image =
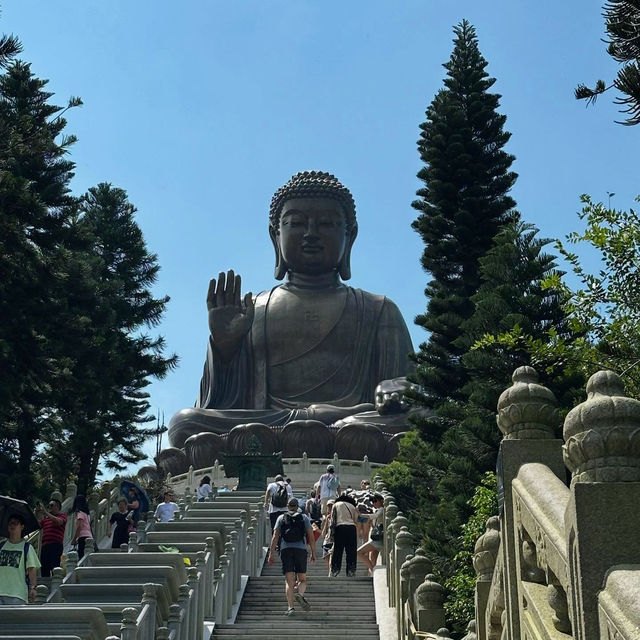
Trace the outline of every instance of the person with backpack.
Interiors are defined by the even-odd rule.
[[[37,578],[37,570],[41,565],[34,548],[22,538],[25,526],[25,522],[21,515],[14,514],[9,517],[8,522],[9,538],[0,543],[0,605],[26,605],[27,601],[31,602],[35,601]]]
[[[283,476],[279,474],[275,478],[274,482],[268,485],[264,497],[264,508],[268,510],[272,533],[273,533],[277,519],[283,513],[287,511],[287,505],[289,500],[293,495],[291,486],[285,482]]]
[[[318,489],[320,496],[322,511],[322,515],[326,516],[328,512],[327,508],[327,504],[330,499],[334,499],[341,495],[340,479],[335,473],[335,467],[331,464],[326,467],[326,473],[321,476],[318,482]]]
[[[311,607],[304,595],[307,585],[306,573],[307,569],[307,545],[311,550],[311,562],[315,562],[315,541],[311,524],[307,515],[302,513],[297,499],[292,497],[288,501],[286,513],[279,515],[275,525],[268,556],[268,561],[271,565],[275,560],[276,548],[280,545],[280,553],[282,565],[282,572],[285,577],[285,591],[288,607],[285,615],[290,616],[295,615],[294,601],[298,603],[304,611],[309,611]],[[294,592],[297,581],[297,593]]]
[[[314,522],[318,527],[322,527],[322,514],[321,501],[317,495],[315,490],[311,490],[310,496],[305,505],[305,512],[308,516],[313,526]]]

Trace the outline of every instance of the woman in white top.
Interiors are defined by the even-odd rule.
[[[212,488],[210,482],[210,477],[206,475],[202,479],[199,486],[197,489],[197,496],[198,502],[204,502],[209,495],[212,491]]]
[[[369,532],[369,540],[357,550],[357,555],[365,564],[368,568],[370,575],[376,563],[380,551],[383,547],[383,539],[377,540],[372,540],[371,536],[376,530],[378,525],[382,525],[384,512],[383,508],[384,498],[380,493],[375,493],[372,499],[372,504],[374,508],[374,512],[370,514],[361,513],[360,516],[369,519],[372,525]]]
[[[331,563],[331,576],[335,577],[339,575],[341,568],[343,552],[346,552],[346,571],[347,577],[355,576],[357,561],[357,522],[358,512],[355,501],[351,496],[344,494],[336,498],[332,511],[332,519],[334,526],[334,542]]]

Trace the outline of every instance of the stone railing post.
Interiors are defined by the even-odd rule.
[[[476,619],[474,623],[474,632],[476,628],[481,639],[487,638],[487,632],[485,616],[494,569],[498,556],[500,544],[500,524],[498,516],[493,516],[487,520],[485,533],[479,537],[475,545],[473,559],[473,565],[477,575],[475,591],[475,605]]]
[[[36,585],[36,591],[35,604],[44,604],[49,594],[49,588],[45,585]]]
[[[177,602],[169,606],[169,615],[167,623],[168,629],[176,640],[181,637],[181,627],[184,615],[182,607]]]
[[[190,619],[190,628],[192,635],[190,637],[196,638],[203,625],[203,613],[201,605],[199,577],[199,570],[195,567],[189,567],[187,570],[187,583],[190,589],[192,596],[192,601],[190,605],[191,614]]]
[[[217,625],[225,623],[223,611],[223,596],[222,571],[219,567],[214,570],[214,619]]]
[[[403,564],[401,569],[402,615],[402,638],[407,637],[407,626],[408,622],[405,616],[405,602],[410,610],[412,619],[415,619],[416,613],[414,606],[414,598],[418,587],[432,571],[432,564],[427,558],[423,549],[418,548],[413,556],[407,556],[408,560]]]
[[[396,536],[400,531],[402,527],[408,528],[408,521],[400,511],[393,520],[386,531],[386,535],[388,547],[389,574],[391,579],[389,583],[389,596],[390,606],[396,607],[399,599],[399,574],[400,566],[397,562],[396,545]]]
[[[190,592],[190,588],[188,584],[181,584],[179,587],[179,594],[178,603],[181,608],[182,612],[181,632],[180,635],[181,638],[191,638],[191,631],[190,627],[192,618],[192,610],[189,596]]]
[[[395,584],[394,603],[396,610],[398,625],[397,629],[399,638],[401,638],[406,623],[401,590],[401,576],[400,569],[410,555],[412,555],[414,550],[414,538],[406,526],[402,526],[400,530],[395,537],[394,556],[394,564],[397,569],[395,571],[396,580]]]
[[[134,531],[129,534],[129,539],[128,544],[129,552],[136,552],[138,551],[138,547],[139,541],[137,532]]]
[[[66,564],[66,573],[69,574],[73,572],[77,566],[78,562],[78,556],[77,551],[71,551],[67,553]],[[54,571],[55,574],[55,568]]]
[[[439,633],[445,624],[444,600],[445,596],[444,588],[436,582],[435,576],[428,574],[423,582],[416,590],[414,597],[414,608],[415,616],[414,621],[417,631],[422,632]]]
[[[137,630],[137,621],[138,611],[132,607],[127,607],[122,610],[121,634],[120,635],[121,640],[136,640]]]
[[[517,530],[514,516],[512,483],[521,465],[532,462],[538,462],[547,465],[559,478],[564,479],[566,472],[562,458],[562,441],[555,439],[555,430],[559,423],[556,398],[550,390],[538,383],[538,374],[533,368],[525,366],[515,370],[512,377],[513,385],[503,392],[498,401],[497,424],[504,436],[501,443],[498,473],[503,492],[503,510],[500,521],[504,568],[505,606],[507,618],[506,640],[520,640],[521,635],[519,615],[518,576],[516,557],[519,552]]]
[[[221,618],[220,623],[224,625],[229,618],[232,609],[230,601],[230,582],[231,584],[229,565],[229,560],[227,554],[221,554],[219,563],[221,572],[221,577],[218,589],[218,591],[221,597],[221,610],[220,608]]]
[[[591,376],[587,384],[587,400],[573,409],[566,417],[564,425],[564,459],[572,473],[570,498],[565,514],[565,532],[567,540],[570,578],[568,600],[574,637],[584,640],[600,639],[598,612],[598,592],[602,589],[607,571],[614,565],[630,563],[637,564],[640,557],[640,519],[638,507],[640,503],[640,402],[625,396],[623,383],[619,376],[610,371],[601,371]]]

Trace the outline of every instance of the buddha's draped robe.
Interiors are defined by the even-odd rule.
[[[281,425],[295,419],[323,418],[308,405],[320,403],[342,407],[354,407],[354,412],[362,410],[361,404],[373,402],[375,386],[382,380],[406,375],[413,369],[408,356],[412,349],[411,340],[405,323],[396,305],[385,297],[342,285],[345,294],[340,305],[336,305],[335,292],[312,291],[315,308],[323,309],[323,296],[331,296],[325,306],[333,314],[328,331],[316,336],[303,321],[289,330],[305,332],[308,336],[307,345],[298,353],[287,352],[287,344],[280,342],[279,353],[271,353],[274,341],[269,335],[277,332],[274,315],[269,309],[273,299],[286,294],[286,284],[258,294],[255,303],[255,315],[252,327],[232,361],[223,365],[215,355],[210,339],[196,408],[179,412],[171,421],[169,436],[173,446],[182,446],[186,437],[201,431],[226,432],[235,425],[248,422],[260,422],[270,425]]]

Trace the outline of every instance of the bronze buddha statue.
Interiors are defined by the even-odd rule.
[[[331,174],[312,171],[298,173],[274,195],[270,206],[269,231],[276,255],[275,278],[286,282],[256,296],[241,293],[241,277],[230,270],[210,282],[207,298],[210,338],[196,407],[178,412],[170,421],[169,438],[173,447],[181,448],[190,436],[203,432],[224,434],[237,425],[256,422],[277,428],[296,420],[316,420],[328,425],[348,416],[374,409],[374,390],[381,381],[404,376],[413,369],[409,357],[412,347],[407,327],[396,305],[386,297],[343,285],[350,277],[350,254],[358,231],[352,194]]]

